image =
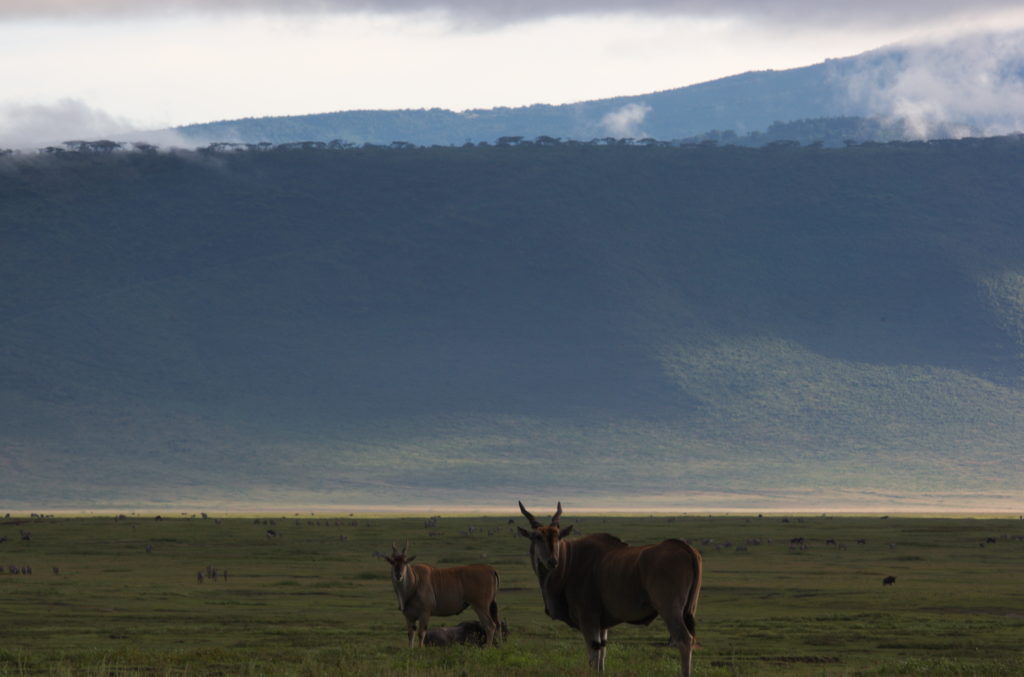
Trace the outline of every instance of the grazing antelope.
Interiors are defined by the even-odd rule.
[[[391,555],[384,557],[392,566],[392,582],[398,601],[398,607],[406,619],[410,649],[423,644],[431,616],[446,616],[457,615],[472,605],[486,634],[485,645],[495,645],[495,630],[498,626],[498,610],[495,599],[499,586],[499,577],[497,571],[489,565],[477,564],[447,568],[438,568],[425,564],[411,564],[416,555],[407,556],[408,541],[400,552],[393,543]]]
[[[580,630],[586,642],[591,666],[603,672],[607,644],[608,628],[624,622],[646,626],[659,615],[666,624],[672,641],[680,651],[682,676],[687,677],[691,674],[692,652],[696,644],[694,615],[701,587],[702,563],[699,552],[682,540],[670,539],[656,545],[630,546],[610,534],[593,534],[571,541],[564,540],[572,532],[572,525],[561,529],[559,521],[562,510],[560,501],[548,527],[541,525],[520,502],[519,507],[533,530],[519,529],[520,534],[530,540],[530,561],[539,582],[547,615]]]

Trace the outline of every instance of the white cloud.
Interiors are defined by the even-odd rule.
[[[51,104],[0,104],[0,147],[24,149],[57,144],[67,140],[108,138],[130,132],[135,128],[127,121],[92,107],[77,99],[63,99]]]
[[[601,125],[607,135],[617,138],[635,138],[644,136],[640,127],[643,123],[646,116],[651,110],[650,106],[645,104],[629,103],[618,109],[607,114],[602,118]]]
[[[859,57],[855,71],[845,76],[850,100],[879,116],[905,119],[919,138],[931,137],[940,126],[947,133],[950,125],[965,124],[963,134],[973,127],[985,134],[1003,134],[1024,129],[1024,33],[989,33],[957,38],[947,42],[916,45],[904,50],[883,50]]]
[[[64,99],[48,104],[22,104],[0,103],[0,149],[31,150],[60,145],[67,141],[81,140],[94,141],[103,139],[126,143],[141,142],[155,144],[165,149],[194,147],[203,144],[193,139],[187,139],[172,130],[143,130],[125,119],[113,115],[75,99]]]

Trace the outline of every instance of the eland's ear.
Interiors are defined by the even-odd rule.
[[[416,555],[411,555],[413,556],[408,557],[405,559],[405,563],[408,564],[412,562],[412,561],[416,559]]]
[[[383,559],[384,559],[390,564],[393,566],[395,563],[395,561],[389,556],[384,556]]]
[[[529,531],[521,527],[517,527],[518,531],[518,533],[522,536],[526,538],[532,538],[532,532]]]
[[[568,525],[570,526],[564,528],[560,530],[559,535],[559,539],[564,539],[572,533],[573,529],[573,525]]]

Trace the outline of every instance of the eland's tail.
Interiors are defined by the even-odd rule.
[[[489,608],[489,612],[491,619],[495,622],[496,627],[500,627],[499,623],[498,608],[496,601],[492,599]],[[495,587],[495,594],[500,588],[500,577],[497,571],[494,571]]]
[[[700,645],[696,638],[696,625],[695,614],[702,583],[702,559],[698,551],[691,547],[693,568],[693,576],[687,602],[684,609],[683,618],[685,626],[693,638],[695,647]]]

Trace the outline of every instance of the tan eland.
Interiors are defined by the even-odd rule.
[[[494,645],[496,632],[499,623],[496,597],[499,586],[499,577],[497,571],[489,565],[479,564],[446,568],[439,568],[426,564],[412,564],[416,556],[407,556],[408,541],[400,552],[393,543],[391,556],[384,557],[392,566],[392,582],[398,601],[398,605],[406,620],[410,648],[424,645],[430,617],[457,615],[470,606],[474,609],[485,632],[487,645]]]
[[[687,677],[691,674],[692,654],[695,644],[695,613],[702,580],[702,561],[699,553],[683,540],[670,539],[656,545],[632,546],[609,534],[593,534],[571,541],[565,540],[574,527],[560,527],[559,521],[562,511],[560,501],[548,526],[543,526],[519,501],[519,507],[531,525],[531,531],[519,527],[519,533],[530,540],[530,561],[539,582],[547,615],[581,631],[587,646],[591,667],[603,672],[607,644],[608,628],[623,623],[646,625],[659,615],[666,624],[672,641],[680,651],[682,676]]]

